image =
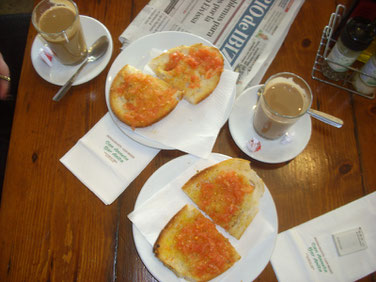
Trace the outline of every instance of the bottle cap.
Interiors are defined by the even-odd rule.
[[[362,17],[355,17],[350,19],[346,25],[341,35],[341,39],[344,45],[350,49],[356,51],[361,51],[367,48],[370,44],[374,38],[376,33],[376,22],[371,23],[371,21]]]

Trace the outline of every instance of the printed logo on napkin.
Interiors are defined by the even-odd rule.
[[[310,267],[313,271],[317,271],[321,273],[333,273],[333,272],[329,263],[325,256],[325,253],[324,253],[320,244],[317,238],[318,237],[314,237],[312,241],[308,246],[305,256],[306,259]]]
[[[113,163],[123,163],[129,160],[130,159],[134,159],[135,157],[133,154],[128,151],[111,136],[107,134],[105,137],[107,138],[104,143],[103,150],[104,156],[108,159]]]

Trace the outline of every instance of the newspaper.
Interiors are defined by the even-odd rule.
[[[167,0],[151,0],[141,11],[127,28],[120,36],[120,40],[123,44],[123,48],[138,38],[151,33],[162,31],[184,31],[200,36],[215,45],[224,55],[234,70],[240,74],[237,83],[237,93],[241,93],[244,89],[259,83],[278,51],[291,25],[305,0]]]

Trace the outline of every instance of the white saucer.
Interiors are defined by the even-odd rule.
[[[134,41],[121,52],[114,61],[108,73],[105,90],[107,106],[112,118],[117,126],[129,137],[143,145],[159,149],[164,149],[168,150],[174,149],[161,143],[143,136],[134,131],[133,129],[119,120],[112,111],[109,101],[109,92],[113,79],[119,71],[124,65],[129,64],[139,69],[143,70],[152,58],[152,50],[155,49],[164,51],[180,45],[191,45],[197,43],[202,43],[208,46],[215,46],[205,39],[196,35],[184,32],[174,31],[163,31],[144,36]],[[226,108],[226,111],[224,115],[223,124],[227,121],[227,119],[231,112],[236,93],[235,87],[231,98]],[[232,70],[231,66],[225,57],[224,68],[228,70]]]
[[[257,93],[261,85],[257,85],[246,89],[236,100],[229,118],[229,126],[230,132],[237,146],[246,154],[250,157],[256,160],[267,163],[279,163],[288,161],[294,158],[304,150],[310,139],[311,133],[311,119],[307,113],[295,124],[289,129],[287,133],[291,138],[292,141],[284,144],[281,142],[283,137],[273,140],[266,139],[258,135],[253,128],[253,121],[254,107],[257,101]],[[259,151],[253,152],[248,149],[246,144],[253,138],[257,138],[261,143],[261,148]]]
[[[101,35],[106,35],[109,40],[109,47],[105,55],[95,62],[88,64],[81,72],[73,85],[79,85],[91,80],[99,74],[107,65],[111,57],[113,49],[113,44],[111,35],[107,28],[102,23],[95,19],[87,16],[80,15],[80,19],[88,49]],[[38,34],[34,40],[31,51],[32,64],[37,73],[45,80],[53,84],[63,86],[79,67],[79,65],[75,66],[67,66],[62,64],[54,57],[50,68],[39,56],[40,51],[45,43]]]

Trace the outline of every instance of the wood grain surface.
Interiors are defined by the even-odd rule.
[[[0,281],[156,281],[142,262],[135,247],[132,234],[132,225],[126,215],[132,211],[139,192],[147,179],[163,164],[184,154],[174,150],[162,150],[157,156],[140,174],[112,205],[106,206],[60,163],[59,159],[107,112],[104,90],[107,73],[113,61],[120,52],[119,36],[148,1],[144,0],[76,0],[80,13],[95,18],[104,24],[112,34],[114,49],[110,62],[104,71],[92,81],[72,88],[67,96],[57,103],[51,99],[59,88],[45,81],[34,71],[29,53],[37,31],[30,26],[18,93],[2,197],[0,220]],[[314,93],[313,108],[330,113],[344,120],[344,125],[340,130],[312,119],[312,136],[305,150],[292,161],[274,165],[266,164],[251,159],[252,167],[261,176],[271,192],[277,208],[280,233],[368,194],[376,190],[376,175],[374,171],[376,160],[375,144],[376,136],[376,101],[354,95],[312,79],[311,70],[323,29],[339,1],[306,0],[290,29],[288,34],[265,77],[281,71],[294,72],[306,79]],[[213,151],[234,157],[249,159],[236,145],[231,136],[226,122],[220,132]],[[270,262],[256,281],[277,281]],[[361,281],[375,281],[375,274],[366,277]]]

